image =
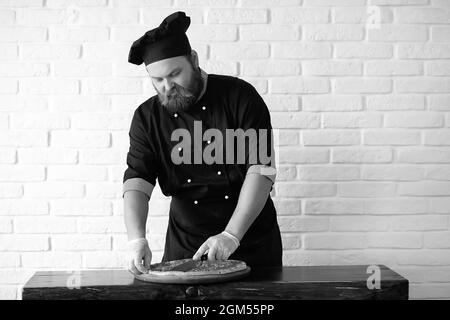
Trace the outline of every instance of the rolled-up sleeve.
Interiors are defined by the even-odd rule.
[[[129,150],[126,158],[127,168],[124,173],[123,180],[123,188],[122,197],[124,197],[125,192],[132,190],[140,191],[146,194],[149,199],[154,186],[155,186],[158,175],[159,162],[152,139],[149,128],[149,119],[145,117],[142,105],[134,113],[130,127],[129,135],[130,143]]]
[[[246,161],[245,165],[246,175],[251,174],[259,174],[266,177],[272,181],[272,185],[275,182],[276,174],[274,142],[269,110],[262,98],[253,86],[247,83],[244,87],[246,98],[242,98],[245,102],[241,104],[238,114],[239,127],[245,131],[249,129],[254,129],[257,137],[257,143],[249,143],[247,148],[245,157]]]

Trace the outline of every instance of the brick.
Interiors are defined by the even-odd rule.
[[[53,200],[53,198],[50,202],[50,212],[52,215],[61,216],[107,216],[112,215],[112,209],[111,202],[106,200],[96,199],[59,200]]]
[[[324,215],[334,214],[338,215],[345,214],[362,214],[364,211],[364,205],[363,201],[357,200],[339,200],[334,199],[330,200],[305,200],[305,215],[319,215],[326,214]]]
[[[361,261],[366,261],[364,260],[365,256],[364,254],[365,253],[360,250],[356,251],[357,250],[354,250],[350,251],[336,251],[332,253],[332,264],[335,265],[350,265],[361,264]]]
[[[52,44],[22,44],[21,47],[21,55],[24,59],[43,60],[41,59],[48,60],[71,59],[78,59],[81,54],[81,46],[72,44],[60,44],[56,45]]]
[[[83,46],[83,58],[90,60],[113,60],[118,58],[116,57],[127,57],[130,48],[129,44],[125,43],[93,43],[83,43],[82,48]],[[137,67],[134,64],[133,67]]]
[[[385,78],[338,78],[333,80],[334,86],[334,91],[341,94],[364,93],[388,93],[392,91],[392,80]]]
[[[392,24],[382,24],[379,29],[372,29],[368,30],[368,40],[372,42],[373,41],[402,42],[412,42],[417,41],[419,42],[428,40],[427,29],[425,26],[410,25]]]
[[[282,198],[284,199],[278,198],[274,198],[273,201],[278,215],[297,215],[301,214],[301,200]]]
[[[212,24],[216,23],[223,24],[240,24],[263,23],[268,23],[268,17],[267,10],[263,9],[234,9],[222,8],[220,9],[207,9],[207,24]]]
[[[0,167],[0,181],[5,182],[22,182],[39,181],[43,181],[45,178],[45,169],[43,166],[13,165],[9,166],[5,165]]]
[[[91,112],[106,112],[111,110],[111,98],[107,96],[93,95],[82,96],[78,95],[69,95],[65,96],[55,96],[51,97],[49,105],[49,110],[53,112],[78,112],[88,110]]]
[[[31,270],[18,269],[14,268],[16,269],[0,269],[0,283],[7,285],[12,284],[22,284],[22,285],[29,279],[30,279],[33,274],[33,271]]]
[[[373,5],[386,5],[391,6],[396,5],[394,6],[405,5],[417,5],[428,4],[429,0],[370,0],[370,4]]]
[[[347,197],[361,197],[365,198],[376,197],[385,197],[394,196],[395,194],[396,187],[394,183],[374,182],[344,182],[338,184],[337,188],[338,196]]]
[[[327,112],[338,111],[338,112],[345,111],[357,111],[362,110],[363,105],[361,96],[353,95],[306,95],[302,97],[302,110],[307,111],[318,112],[323,111]]]
[[[284,183],[280,182],[276,187],[277,195],[280,195],[284,197],[317,197],[332,196],[336,195],[336,185],[332,183],[310,183],[306,184],[300,183]]]
[[[301,3],[301,0],[241,0],[241,7],[256,6],[276,7],[281,6],[294,6]],[[216,2],[218,0],[207,0]],[[199,2],[194,0],[189,0],[190,1],[192,1]]]
[[[385,127],[406,128],[430,128],[443,127],[444,121],[442,114],[435,112],[408,112],[407,114],[400,112],[394,113],[392,112],[385,115]]]
[[[238,63],[237,62],[227,61],[220,61],[208,60],[204,65],[202,68],[209,74],[210,73],[221,74],[233,76],[238,76],[239,74],[238,67]]]
[[[244,25],[239,27],[240,36],[239,39],[246,41],[285,41],[296,40],[300,38],[299,28],[285,25]],[[236,39],[234,37],[228,41],[233,41]],[[207,28],[211,28],[211,26],[207,26]],[[230,26],[225,26],[228,28]]]
[[[306,6],[354,6],[358,6],[365,5],[365,0],[304,0],[303,5]]]
[[[362,65],[360,62],[350,61],[306,61],[302,63],[302,74],[309,75],[324,75],[329,76],[352,75],[362,75]]]
[[[307,166],[303,165],[299,166],[298,173],[299,179],[302,181],[339,181],[354,180],[358,180],[360,175],[360,169],[355,166]]]
[[[110,143],[110,136],[108,133],[99,131],[52,131],[51,134],[51,146],[55,147],[84,148],[96,148],[109,147]]]
[[[361,234],[335,234],[330,233],[326,234],[306,234],[304,240],[304,248],[309,250],[326,249],[332,250],[353,249],[362,249],[366,247],[367,243],[366,236]]]
[[[423,181],[424,182],[404,182],[398,184],[398,195],[417,196],[450,196],[450,182]]]
[[[329,223],[328,222],[328,218],[304,217],[295,217],[278,217],[278,221],[280,226],[280,230],[284,233],[289,232],[314,232],[327,231]]]
[[[0,198],[19,198],[23,196],[23,191],[22,186],[21,184],[7,183],[9,184],[3,183],[0,187]]]
[[[63,233],[74,233],[77,231],[75,219],[67,218],[41,217],[36,218],[34,217],[21,217],[14,219],[14,227],[15,233],[42,233],[46,234]]]
[[[72,79],[36,79],[38,78],[30,79],[25,79],[20,79],[19,89],[20,87],[20,92],[25,93],[48,95],[57,94],[79,94],[79,81]]]
[[[324,59],[332,57],[332,48],[330,44],[324,43],[311,43],[289,42],[281,42],[272,44],[273,57],[281,59]]]
[[[307,128],[311,129],[320,127],[320,115],[312,113],[302,112],[292,113],[288,114],[282,113],[273,113],[271,116],[272,127],[275,129],[280,128],[293,128],[291,129]]]
[[[365,63],[365,74],[372,76],[393,76],[400,75],[398,76],[407,75],[421,75],[423,72],[422,64],[420,62],[412,61],[369,61]]]
[[[222,42],[226,41],[230,42],[238,40],[238,30],[236,26],[214,25],[192,25],[187,32],[189,40],[203,42]]]
[[[429,77],[425,78],[418,78],[398,79],[394,80],[394,87],[397,92],[404,93],[443,93],[450,92],[450,79],[443,79],[439,77]]]
[[[0,251],[45,251],[49,249],[49,244],[48,237],[43,235],[0,235]]]
[[[83,94],[141,94],[143,89],[142,80],[136,79],[114,79],[106,78],[104,79],[98,78],[94,79],[86,79],[82,81],[82,90],[81,90]]]
[[[438,166],[428,166],[427,165],[425,178],[431,180],[450,180],[450,166],[446,165],[440,165]]]
[[[277,175],[276,179],[279,181],[287,181],[294,180],[296,177],[296,168],[292,166],[279,166],[277,169]]]
[[[311,131],[302,131],[302,137],[303,145],[308,146],[321,146],[332,145],[330,146],[339,145],[356,145],[360,143],[360,133],[356,131],[329,130],[328,130],[323,130],[319,132]]]
[[[59,251],[86,251],[107,250],[111,250],[111,237],[103,235],[99,236],[95,235],[53,235],[51,238],[52,250]]]
[[[1,148],[0,151],[0,163],[3,164],[12,164],[16,162],[16,150],[12,148]]]
[[[66,269],[66,270],[81,269],[82,265],[81,263],[82,261],[81,253],[75,252],[28,252],[26,253],[22,253],[21,257],[22,261],[22,266],[25,268],[35,268]]]
[[[304,164],[311,163],[315,164],[322,163],[328,163],[330,158],[329,154],[329,150],[325,149],[319,149],[315,148],[311,149],[299,148],[286,147],[280,148],[279,155],[280,159],[280,163],[300,163]]]
[[[89,6],[104,6],[107,4],[107,0],[46,0],[46,6],[49,7],[59,7],[78,6],[82,7]]]
[[[298,96],[294,95],[277,95],[269,94],[271,95],[266,95],[262,97],[268,107],[270,111],[298,111],[300,105]]]
[[[450,150],[442,148],[411,148],[407,149],[403,149],[398,151],[398,162],[415,163],[447,163],[450,156]]]
[[[438,249],[445,248],[450,248],[450,232],[446,231],[442,232],[428,232],[424,233],[424,246],[427,248],[434,248]]]
[[[24,148],[18,150],[18,162],[24,164],[43,164],[47,165],[54,164],[77,164],[77,152],[76,150],[60,148]],[[52,169],[57,169],[55,168],[47,168],[47,170]],[[74,167],[69,170],[76,170]]]
[[[301,248],[301,238],[297,235],[284,234],[283,236],[282,234],[282,242],[283,250],[290,250],[297,249]]]
[[[0,44],[0,59],[14,59],[18,57],[18,52],[17,45],[13,44]]]
[[[30,113],[24,114],[16,113],[11,116],[10,123],[11,129],[69,129],[70,125],[69,117],[66,115],[46,113]]]
[[[371,95],[366,97],[367,109],[370,110],[384,110],[388,111],[395,110],[423,110],[425,107],[425,97],[422,95],[413,95],[415,94],[401,95],[396,94],[394,95]]]
[[[0,63],[0,76],[5,77],[33,77],[48,76],[49,72],[49,65],[42,63],[13,63]]]
[[[145,25],[155,25],[156,23],[160,23],[163,19],[174,12],[172,5],[172,0],[140,0],[145,1],[145,5],[139,3],[139,0],[132,0],[136,2],[135,6],[141,7],[142,15],[142,20]],[[177,6],[177,10],[185,12],[187,16],[191,17],[191,24],[203,24],[205,23],[203,18],[204,14],[203,8],[193,7],[186,7],[182,8]],[[129,7],[134,5],[128,1],[126,3],[120,0],[115,2],[117,6],[124,6]],[[166,5],[158,5],[159,1],[166,2]],[[145,8],[150,6],[158,7],[156,11],[155,8]]]
[[[86,196],[90,198],[116,199],[121,198],[122,196],[122,192],[121,190],[122,186],[122,182],[112,183],[100,182],[102,183],[89,184],[87,185],[86,190]]]
[[[42,7],[43,5],[43,0],[1,0],[0,3],[0,7]]]
[[[120,252],[111,252],[105,251],[107,252],[88,252],[84,253],[84,268],[107,269],[115,269],[119,268],[124,269],[128,268],[128,254],[126,251]],[[152,261],[153,264],[157,261]]]
[[[366,145],[417,145],[421,143],[421,136],[420,131],[403,130],[387,129],[380,130],[368,130],[364,131],[363,136],[365,146]]]
[[[262,43],[257,43],[250,45],[246,43],[240,43],[235,42],[231,43],[212,43],[210,46],[210,58],[216,60],[222,60],[220,59],[229,60],[243,60],[260,59],[269,58],[270,52],[268,44]]]
[[[368,247],[373,248],[399,248],[418,249],[422,247],[422,233],[404,232],[390,232],[388,233],[367,233],[367,239]]]
[[[388,148],[341,148],[332,150],[332,163],[388,163],[392,161],[392,150]]]
[[[85,8],[77,10],[77,14],[74,18],[72,23],[75,23],[81,25],[95,26],[96,25],[104,25],[108,26],[115,25],[131,25],[139,23],[139,10],[135,8],[105,9],[106,8]]]
[[[436,76],[450,76],[450,62],[446,61],[436,61],[432,62],[426,63],[427,75]]]
[[[367,180],[378,180],[401,181],[415,181],[423,179],[425,170],[421,167],[416,166],[384,165],[373,165],[371,166],[365,166],[362,169],[362,179]]]
[[[450,42],[450,26],[431,26],[431,38],[432,42]]]
[[[0,215],[16,216],[27,215],[31,216],[34,215],[48,215],[49,211],[48,205],[46,201],[41,200],[27,199],[28,200],[20,199],[14,199],[10,200],[8,199],[0,200]]]
[[[390,222],[392,231],[425,231],[442,230],[446,230],[448,226],[448,217],[440,215],[424,215],[422,216],[400,216],[392,217]],[[427,233],[425,233],[425,246],[426,242]]]
[[[388,231],[389,227],[389,220],[385,217],[359,216],[344,216],[340,217],[330,217],[330,230],[336,232],[359,232],[382,231]]]
[[[420,199],[411,198],[399,199],[392,199],[387,198],[383,199],[366,200],[364,203],[364,213],[367,214],[405,214],[409,215],[414,214],[423,214],[428,212],[428,204],[426,200]]]
[[[41,95],[34,95],[30,94],[25,96],[13,95],[3,95],[0,104],[0,110],[4,111],[21,112],[29,111],[34,112],[43,111],[48,111],[48,98]]]
[[[361,112],[359,113],[325,113],[323,116],[323,128],[368,128],[381,127],[382,119],[382,115],[378,113]]]
[[[108,172],[107,168],[100,168],[97,166],[79,165],[74,166],[52,166],[47,168],[47,181],[87,181],[91,182],[106,181],[108,176]],[[122,174],[123,176],[123,172],[121,169]]]
[[[335,49],[336,53],[335,54],[337,58],[351,58],[364,59],[368,58],[372,59],[389,58],[393,57],[393,49],[391,44],[376,43],[359,43],[356,42],[352,43],[335,43]]]
[[[0,268],[15,268],[20,267],[20,255],[17,253],[0,253]]]
[[[257,76],[255,77],[264,76],[291,76],[300,74],[300,63],[289,60],[271,60],[269,64],[267,61],[244,61],[241,65],[242,70],[242,74],[246,76]]]
[[[364,36],[364,28],[353,24],[335,24],[329,25],[312,24],[303,26],[304,39],[310,41],[356,41],[363,40]]]
[[[432,43],[426,43],[422,44],[399,44],[397,48],[397,54],[398,58],[403,59],[446,59],[450,58],[450,44]]]
[[[194,6],[210,6],[229,7],[234,7],[236,4],[237,0],[178,0],[176,5],[185,6],[183,5]],[[251,0],[243,3],[242,2],[242,6],[254,6],[254,5]],[[279,0],[276,2],[280,3],[286,0]],[[294,2],[296,1],[298,0],[294,0]]]
[[[5,233],[12,233],[13,231],[13,227],[12,220],[8,218],[1,218],[0,216],[0,234]]]
[[[3,42],[45,42],[47,39],[47,28],[37,27],[16,26],[10,27],[2,26],[0,29],[0,37]]]
[[[450,265],[450,250],[436,249],[422,249],[419,255],[416,251],[411,251],[409,250],[405,252],[399,252],[397,255],[397,263],[400,265],[421,265],[425,266]]]
[[[448,130],[434,130],[425,132],[425,144],[428,145],[450,145],[450,130],[446,129]]]
[[[71,129],[84,130],[128,130],[129,128],[132,117],[131,115],[127,114],[93,113],[83,113],[79,114],[76,114],[71,117]]]
[[[67,198],[80,198],[84,196],[84,186],[80,184],[67,183],[61,182],[47,182],[43,183],[39,183],[27,184],[24,187],[24,196],[34,198],[47,198],[49,197],[54,198],[58,198],[62,197]]]
[[[78,229],[80,233],[99,234],[126,233],[125,223],[122,218],[106,218],[101,217],[97,218],[80,218],[78,222]]]
[[[331,254],[328,252],[297,250],[283,251],[283,265],[290,266],[306,266],[327,265],[331,265]]]
[[[59,42],[95,42],[108,41],[110,36],[109,33],[109,29],[106,27],[96,27],[74,26],[53,26],[49,28],[49,33],[50,41]]]
[[[396,22],[400,23],[415,24],[426,24],[430,23],[434,24],[445,23],[450,23],[450,11],[439,8],[416,8],[400,7],[394,9],[394,13],[396,20]]]
[[[350,8],[342,7],[335,7],[332,13],[333,17],[333,21],[337,23],[348,23],[363,24],[370,23],[373,14],[374,14],[370,7],[354,7]],[[393,20],[393,16],[391,8],[377,8],[379,11],[380,23],[391,23]]]
[[[24,8],[22,9],[17,9],[17,24],[22,25],[42,26],[51,25],[60,25],[65,24],[72,23],[77,13],[76,11],[52,9],[34,9]]]
[[[272,79],[272,85],[271,92],[281,94],[290,94],[294,93],[298,94],[321,93],[326,93],[330,92],[330,84],[328,79],[317,77],[282,77],[284,78]]]
[[[64,63],[57,62],[53,64],[53,72],[54,76],[59,77],[93,77],[112,76],[112,64],[108,62],[80,62],[76,62]]]
[[[0,79],[0,94],[16,94],[18,91],[18,82],[17,80],[7,79]]]
[[[271,11],[271,23],[276,24],[284,24],[288,25],[299,24],[303,25],[306,24],[313,24],[328,23],[330,14],[328,8],[301,8],[297,7],[283,8],[278,8],[274,7]]]

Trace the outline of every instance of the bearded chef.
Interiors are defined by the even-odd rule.
[[[182,12],[175,12],[163,20],[160,26],[147,32],[132,44],[127,61],[137,65],[144,63],[157,94],[144,102],[134,112],[129,131],[130,145],[126,159],[127,165],[123,178],[124,217],[128,237],[129,269],[136,274],[146,273],[151,264],[152,254],[145,236],[148,205],[157,179],[164,195],[171,197],[168,226],[162,262],[190,258],[196,260],[206,253],[208,260],[242,260],[250,266],[282,266],[282,244],[276,211],[270,195],[276,175],[270,117],[269,111],[262,98],[251,84],[236,77],[207,73],[199,67],[198,55],[191,47],[186,34],[191,19]],[[244,148],[231,146],[226,132],[232,129],[236,132],[256,132],[258,143],[247,143]],[[222,154],[222,160],[210,162],[193,156],[209,149],[214,156]],[[179,137],[187,134],[198,140],[180,143]],[[245,151],[239,162],[234,155],[237,149]],[[261,150],[270,156],[270,162],[262,161]]]

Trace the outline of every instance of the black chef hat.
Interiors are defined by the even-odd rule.
[[[158,27],[146,32],[142,37],[133,42],[129,52],[128,61],[134,64],[139,65],[145,62],[146,65],[153,62],[177,56],[189,54],[191,53],[191,48],[187,37],[185,33],[190,24],[190,17],[187,17],[184,12],[178,11],[166,17]]]

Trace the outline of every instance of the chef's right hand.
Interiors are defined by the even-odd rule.
[[[149,247],[147,240],[144,238],[139,238],[128,241],[128,259],[129,265],[128,269],[134,274],[138,275],[143,273],[147,273],[150,268],[152,256],[152,253]]]

